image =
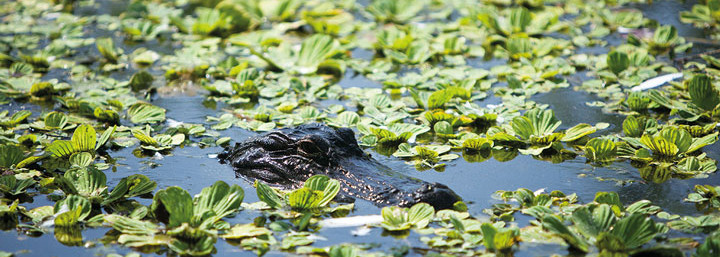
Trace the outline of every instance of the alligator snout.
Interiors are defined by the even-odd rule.
[[[437,183],[424,183],[421,187],[414,191],[412,196],[416,203],[424,202],[429,204],[437,209],[451,209],[455,202],[462,200],[456,193],[443,184]]]

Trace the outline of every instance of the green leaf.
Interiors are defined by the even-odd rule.
[[[288,205],[294,209],[303,210],[312,210],[318,208],[323,196],[321,191],[313,190],[309,188],[304,187],[293,191],[287,195],[288,199]]]
[[[0,167],[5,168],[9,168],[14,165],[20,163],[25,157],[23,151],[18,147],[14,145],[0,145]]]
[[[685,110],[686,110],[686,105],[677,101],[671,99],[666,96],[658,90],[649,90],[647,94],[648,97],[650,98],[656,103],[670,109]]]
[[[510,124],[515,134],[521,138],[525,140],[529,140],[534,133],[535,129],[533,126],[532,121],[527,117],[524,116],[514,117]],[[496,137],[493,137],[493,140],[496,141]]]
[[[436,132],[434,133],[441,134],[450,135],[454,134],[453,128],[451,124],[449,122],[445,121],[441,121],[434,124],[433,129]]]
[[[345,111],[341,113],[335,118],[328,122],[328,125],[330,125],[338,127],[351,127],[356,126],[360,119],[360,116],[355,112],[349,111]]]
[[[46,128],[51,129],[60,129],[64,127],[67,123],[68,119],[66,115],[64,113],[58,112],[50,112],[45,116],[44,123]]]
[[[586,158],[591,161],[600,163],[605,162],[609,162],[615,160],[617,153],[617,146],[612,140],[600,138],[593,138],[586,143],[585,148],[585,154]]]
[[[427,106],[428,104],[428,109],[431,110],[442,108],[446,102],[447,103],[451,99],[453,95],[449,92],[446,90],[438,90],[434,92],[429,96]]]
[[[240,239],[257,237],[262,236],[269,236],[273,232],[264,227],[259,227],[252,223],[249,224],[239,224],[232,227],[224,234],[220,237],[227,239]]]
[[[150,88],[154,80],[153,76],[148,72],[144,70],[141,70],[134,74],[131,78],[129,82],[130,88],[131,86],[132,91],[136,92]]]
[[[517,238],[519,234],[519,230],[515,229],[511,229],[501,228],[495,234],[493,238],[494,243],[494,247],[499,251],[503,252],[509,249],[518,241]]]
[[[692,143],[692,136],[685,129],[673,127],[666,127],[661,130],[659,134],[664,138],[673,144],[678,148],[678,153],[685,153],[689,148]]]
[[[637,213],[633,213],[621,219],[614,226],[611,233],[622,240],[625,246],[629,249],[636,249],[653,239],[658,232],[654,221],[653,221],[645,215]]]
[[[34,84],[33,84],[30,90],[30,95],[37,97],[43,97],[50,96],[53,94],[54,90],[54,86],[49,82],[39,82]]]
[[[203,189],[199,195],[195,198],[194,215],[196,216],[203,215],[206,211],[211,211],[216,215],[215,219],[218,220],[236,211],[240,206],[244,197],[244,192],[240,186],[236,185],[229,186],[228,184],[222,181],[218,181],[211,186]]]
[[[91,153],[85,152],[80,152],[74,154],[70,156],[69,160],[72,165],[79,167],[87,167],[93,163],[94,159],[94,158]]]
[[[615,223],[616,219],[615,215],[610,205],[604,204],[600,204],[591,210],[588,206],[584,206],[577,209],[572,213],[572,220],[580,233],[587,237],[593,238],[598,236],[602,233],[610,230]]]
[[[82,151],[87,152],[94,151],[96,145],[96,141],[97,135],[95,130],[92,126],[87,124],[83,124],[76,128],[74,132],[71,140],[77,148],[74,150],[78,151]]]
[[[54,207],[54,211],[56,214],[63,210],[69,210],[66,212],[64,212],[56,217],[55,224],[57,226],[70,226],[75,224],[79,221],[83,220],[91,214],[92,208],[91,202],[87,198],[77,195],[69,195],[64,199],[57,202]],[[62,218],[61,225],[58,225],[58,221],[63,215],[67,215]]]
[[[106,205],[122,198],[128,198],[145,194],[150,193],[157,187],[157,183],[151,180],[147,176],[140,174],[135,174],[121,179],[117,186],[113,189],[105,199],[102,204]]]
[[[717,256],[720,252],[720,232],[713,232],[710,236],[706,237],[705,241],[697,248],[696,253],[691,256],[695,257],[712,257]]]
[[[463,141],[462,146],[463,149],[466,150],[478,151],[491,150],[493,146],[493,141],[486,138],[470,138]]]
[[[46,151],[50,152],[53,156],[58,158],[67,157],[71,155],[76,152],[77,152],[77,147],[75,143],[70,141],[64,140],[54,140],[46,149]]]
[[[255,184],[257,194],[259,199],[264,202],[268,204],[271,208],[276,209],[280,209],[283,205],[283,201],[280,197],[275,191],[275,190],[271,188],[267,185],[259,181],[256,181]]]
[[[630,115],[632,116],[627,116],[622,125],[625,136],[632,137],[641,137],[643,134],[645,129],[645,125],[643,121],[635,116]]]
[[[687,153],[691,153],[698,150],[703,147],[709,145],[713,144],[717,141],[718,137],[718,133],[716,131],[715,133],[709,134],[700,138],[693,138],[691,144],[688,148],[686,152]]]
[[[14,195],[18,195],[26,193],[26,189],[34,184],[35,184],[35,180],[31,178],[19,180],[13,175],[4,175],[0,177],[0,191],[4,194]]]
[[[73,186],[76,192],[72,192],[91,199],[92,200],[99,200],[99,198],[103,197],[107,194],[106,175],[101,171],[94,169],[73,169],[66,172],[63,176],[65,180]]]
[[[523,7],[513,8],[510,14],[510,23],[514,32],[522,32],[526,31],[526,27],[530,25],[532,21],[531,13],[527,8]]]
[[[711,78],[704,74],[699,74],[694,76],[688,84],[688,90],[692,103],[706,111],[712,111],[720,102],[720,94],[711,82]]]
[[[4,120],[0,121],[0,126],[4,126],[13,127],[18,124],[24,121],[33,114],[31,113],[33,112],[26,110],[21,110],[16,112],[11,116],[9,120],[2,119]]]
[[[117,127],[116,126],[112,126],[111,128],[106,129],[100,137],[95,147],[95,150],[97,150],[104,146],[107,141],[108,141],[115,131]]]
[[[127,109],[127,114],[131,122],[136,123],[154,123],[161,122],[165,120],[165,109],[156,106],[151,104],[145,103],[136,103]]]
[[[662,49],[671,47],[678,39],[678,35],[677,31],[674,26],[670,25],[664,25],[657,28],[653,36],[653,40],[651,42],[651,46],[654,48],[658,48]]]
[[[597,192],[595,196],[594,201],[601,204],[607,204],[613,207],[613,208],[616,213],[617,214],[624,209],[622,202],[620,200],[619,195],[615,192]]]
[[[165,223],[170,228],[178,227],[183,223],[189,223],[193,216],[193,201],[188,192],[179,187],[173,186],[159,191],[155,194],[151,208],[157,219]]]
[[[417,228],[422,228],[426,227],[433,218],[435,213],[435,211],[433,207],[426,203],[417,203],[410,208],[408,212],[408,222],[412,224]]]
[[[593,126],[584,123],[580,123],[580,124],[566,130],[564,136],[561,140],[561,141],[566,142],[574,141],[583,137],[590,134],[591,134],[598,130]]]
[[[629,67],[630,63],[629,57],[626,53],[619,51],[614,50],[607,54],[607,64],[609,68],[613,73],[618,74],[625,70]]]
[[[533,109],[526,112],[523,116],[515,117],[511,123],[514,132],[524,140],[529,140],[531,136],[542,137],[552,133],[561,125],[561,121],[556,119],[552,110],[547,110]]]
[[[54,223],[56,227],[70,227],[76,225],[81,219],[80,217],[82,213],[82,208],[77,208],[60,214],[55,218]]]
[[[407,208],[403,208],[395,206],[391,206],[387,207],[383,207],[381,211],[381,215],[383,218],[383,222],[381,222],[380,226],[389,231],[400,231],[410,229],[412,225],[408,220]]]
[[[109,223],[114,229],[119,231],[124,234],[141,235],[152,235],[159,232],[158,226],[151,222],[138,220],[115,214],[107,215],[103,217],[104,221]]]
[[[589,252],[589,243],[574,233],[559,219],[553,215],[545,215],[542,221],[542,227],[547,230],[562,238],[572,249],[576,249],[585,253]]]
[[[98,50],[103,57],[109,62],[113,63],[117,63],[117,62],[119,58],[119,54],[116,48],[112,39],[113,38],[100,38],[96,39],[96,45]]]
[[[328,251],[328,256],[331,257],[357,257],[361,256],[358,249],[354,246],[350,245],[335,245],[330,247]]]
[[[647,135],[643,135],[640,140],[641,143],[650,150],[656,155],[665,156],[675,156],[679,150],[677,146],[665,138],[661,136],[657,136],[653,137]]]
[[[161,144],[156,139],[152,137],[147,134],[142,130],[137,129],[133,129],[132,132],[133,136],[139,140],[144,144],[147,145],[156,146],[160,146]]]
[[[333,200],[340,190],[340,184],[338,180],[332,179],[324,175],[315,175],[305,180],[304,187],[314,190],[323,192],[322,197],[317,206],[326,206],[329,202]]]
[[[336,44],[336,41],[330,36],[320,34],[316,34],[304,40],[299,51],[295,68],[296,68],[299,73],[304,74],[308,74],[315,73],[320,63],[327,58],[329,54],[333,52]]]
[[[367,6],[367,11],[373,15],[377,21],[386,22],[405,23],[414,17],[424,8],[426,1],[404,0],[373,0],[371,4]]]
[[[488,223],[484,223],[481,225],[481,229],[483,236],[483,243],[487,249],[491,251],[495,251],[496,250],[495,241],[495,235],[496,235],[498,231],[497,230],[492,224]]]

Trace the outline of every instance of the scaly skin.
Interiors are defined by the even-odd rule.
[[[309,124],[283,129],[255,137],[227,148],[218,157],[222,163],[231,163],[236,173],[250,180],[256,179],[275,186],[287,189],[297,188],[308,178],[319,173],[340,181],[342,190],[336,200],[344,201],[359,198],[373,202],[379,206],[393,205],[408,206],[421,202],[425,202],[439,209],[451,208],[455,202],[461,200],[453,191],[443,184],[426,182],[391,170],[364,153],[358,145],[352,130],[345,128],[336,129],[320,124]]]

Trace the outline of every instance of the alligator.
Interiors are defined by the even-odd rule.
[[[345,128],[334,128],[315,123],[302,125],[292,128],[286,128],[260,135],[226,148],[218,157],[221,163],[228,163],[232,165],[237,175],[241,175],[248,180],[260,180],[272,186],[288,189],[298,188],[307,178],[317,174],[322,174],[341,182],[341,192],[335,200],[342,202],[351,202],[358,198],[370,201],[379,206],[395,205],[405,207],[424,202],[438,209],[449,209],[461,198],[445,185],[438,183],[430,183],[392,170],[371,157],[360,148],[351,129]]]

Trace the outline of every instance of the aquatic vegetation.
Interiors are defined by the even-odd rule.
[[[720,238],[719,233],[715,232],[706,238],[704,242],[698,247],[696,253],[692,255],[695,257],[707,257],[711,256],[720,252]]]
[[[301,74],[311,74],[315,73],[319,70],[326,69],[335,70],[333,74],[344,74],[344,69],[341,64],[331,59],[336,53],[338,46],[337,41],[328,35],[317,34],[304,40],[297,51],[293,50],[290,44],[286,42],[282,42],[276,47],[263,47],[262,50],[257,50],[255,45],[251,42],[235,41],[235,44],[245,46],[255,55],[267,63],[271,68]]]
[[[534,192],[525,188],[520,188],[515,191],[499,191],[494,194],[506,202],[512,200],[517,202],[519,206],[514,206],[510,204],[494,204],[491,209],[485,210],[495,218],[501,220],[506,220],[510,221],[514,219],[513,214],[518,211],[535,216],[538,212],[533,213],[528,210],[531,209],[548,211],[551,206],[566,206],[577,202],[577,197],[575,194],[567,195],[559,191],[553,191],[548,194],[541,192]]]
[[[578,228],[580,235],[573,233],[555,217],[548,215],[543,220],[543,227],[548,230],[560,236],[574,249],[585,252],[588,251],[589,240],[593,240],[602,254],[623,253],[636,254],[633,251],[649,241],[658,233],[655,223],[642,214],[633,213],[621,218],[616,217],[609,205],[601,204],[591,210],[588,208],[580,208],[573,212],[571,220],[574,225]],[[644,252],[653,251],[646,249],[639,249]]]
[[[563,123],[556,118],[552,110],[531,109],[521,116],[513,118],[509,125],[502,128],[495,127],[488,130],[487,135],[496,145],[501,145],[516,148],[518,148],[521,153],[531,155],[539,155],[546,151],[558,153],[562,153],[564,149],[561,142],[572,142],[580,140],[586,136],[596,132],[598,128],[604,128],[608,124],[597,124],[595,127],[588,124],[579,124],[562,132],[554,132]]]
[[[398,146],[398,150],[393,153],[393,156],[408,159],[412,159],[411,163],[412,163],[421,170],[430,168],[437,169],[444,167],[444,164],[438,162],[449,161],[460,157],[458,155],[447,153],[451,150],[451,146],[437,145],[416,146],[412,149],[407,143],[403,143]]]
[[[720,3],[714,0],[709,0],[705,2],[693,5],[693,6],[691,11],[681,11],[679,15],[680,20],[685,23],[691,23],[697,27],[706,28],[712,29],[714,33],[710,34],[714,38],[718,38],[717,32],[720,19],[720,16],[718,16],[718,12],[720,9]]]
[[[382,212],[383,221],[380,226],[389,231],[398,231],[407,230],[411,228],[421,229],[427,226],[433,218],[435,211],[433,207],[425,203],[419,203],[409,208],[403,208],[394,206],[388,207],[383,207]]]
[[[307,179],[301,188],[285,193],[280,192],[259,181],[255,183],[259,199],[267,204],[270,208],[277,209],[282,209],[286,208],[300,212],[323,213],[335,211],[337,209],[328,207],[330,203],[340,191],[340,182],[323,175],[316,175]]]
[[[32,179],[18,179],[13,175],[5,175],[0,177],[0,191],[7,197],[16,197],[19,195],[27,193],[27,189],[32,186],[37,182]]]
[[[617,156],[617,147],[616,143],[611,140],[607,139],[599,138],[593,138],[587,142],[584,148],[585,156],[589,161],[597,163],[604,163],[614,161]]]
[[[163,246],[179,254],[188,255],[205,255],[212,252],[217,238],[217,230],[230,228],[228,223],[221,220],[237,211],[243,199],[244,195],[243,189],[236,185],[230,186],[220,181],[209,187],[204,188],[200,194],[194,198],[181,188],[171,187],[158,191],[153,198],[153,202],[149,209],[145,209],[148,215],[165,224],[165,229],[152,222],[141,220],[146,214],[130,217],[112,214],[103,216],[104,220],[112,225],[114,229],[122,233],[116,240],[120,243],[132,247],[157,246]]]
[[[149,134],[150,128],[146,126],[144,130],[136,129],[132,131],[132,135],[136,138],[141,142],[140,148],[147,151],[156,152],[165,152],[171,149],[175,146],[182,144],[185,140],[185,135],[181,133],[173,135],[163,134],[158,134],[151,137]]]
[[[694,189],[694,193],[690,193],[685,200],[686,201],[695,203],[698,209],[716,209],[720,208],[720,188],[715,186],[707,185],[695,185]]]
[[[716,169],[715,165],[716,161],[696,152],[703,147],[712,144],[717,141],[717,133],[710,134],[695,139],[686,129],[668,126],[653,134],[645,133],[639,138],[626,137],[622,138],[627,144],[623,144],[618,151],[622,152],[619,156],[626,157],[642,164],[640,170],[643,177],[656,182],[662,182],[666,180],[671,176],[686,177],[696,176],[715,171]],[[642,134],[638,119],[634,119],[627,122],[628,131],[634,131],[630,134]]]
[[[684,37],[693,34],[646,13],[660,9],[646,1],[543,1],[539,0],[445,1],[376,0],[368,1],[230,0],[166,2],[135,0],[122,5],[105,1],[37,1],[9,1],[0,8],[0,155],[0,229],[16,240],[54,240],[29,238],[49,233],[81,255],[100,243],[112,251],[118,244],[138,252],[175,255],[226,255],[232,251],[251,251],[258,255],[386,256],[425,255],[510,256],[541,248],[541,255],[564,254],[567,246],[572,254],[610,256],[663,254],[667,256],[714,256],[719,252],[717,186],[705,180],[688,180],[663,186],[641,181],[630,188],[623,187],[640,179],[660,184],[672,179],[716,177],[720,62],[713,51],[703,53],[718,37],[718,0],[701,1],[678,13],[680,20],[705,30],[707,38]],[[355,131],[365,153],[407,168],[440,179],[483,173],[493,176],[518,162],[542,160],[560,164],[566,177],[597,177],[597,183],[617,182],[615,189],[654,195],[657,188],[692,191],[684,200],[697,206],[680,216],[643,200],[624,206],[616,193],[598,193],[593,203],[580,203],[593,187],[577,189],[577,194],[525,190],[499,191],[484,218],[476,208],[489,205],[483,196],[462,196],[471,200],[440,212],[423,203],[407,208],[364,209],[367,203],[346,204],[340,190],[341,184],[324,176],[312,176],[300,187],[286,192],[255,182],[259,203],[242,203],[244,191],[252,185],[241,181],[218,182],[191,197],[196,176],[215,181],[212,169],[198,161],[191,179],[164,177],[179,158],[214,156],[216,147],[258,131],[267,131],[316,122]],[[374,217],[377,222],[349,231],[358,236],[350,245],[324,236],[347,230],[325,231],[321,221],[357,213]],[[663,193],[663,208],[681,199]],[[368,239],[364,235],[403,237],[407,239]],[[578,113],[599,106],[603,113]],[[19,254],[22,250],[8,250],[0,255]],[[195,104],[206,107],[196,113]]]

